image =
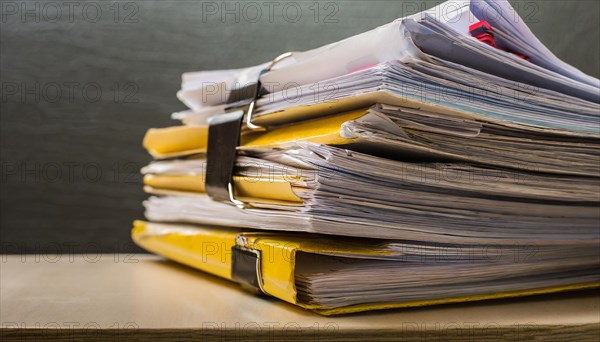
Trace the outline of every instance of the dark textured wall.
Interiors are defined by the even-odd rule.
[[[58,2],[1,0],[0,60],[2,93],[0,125],[1,188],[0,193],[0,236],[4,253],[127,251],[135,250],[129,239],[131,221],[143,215],[141,202],[145,199],[138,170],[150,160],[140,146],[146,128],[170,125],[169,113],[184,108],[175,98],[182,72],[194,70],[239,67],[257,64],[286,51],[310,49],[373,28],[437,2],[405,1],[264,1],[223,3],[210,1],[88,1]],[[540,39],[562,59],[599,78],[600,2],[595,1],[511,1]],[[258,18],[256,6],[263,12]]]

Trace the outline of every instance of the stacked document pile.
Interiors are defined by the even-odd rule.
[[[178,97],[189,109],[172,115],[183,125],[148,130],[143,145],[156,160],[143,169],[145,190],[152,195],[145,203],[147,221],[136,221],[132,235],[137,244],[148,250],[239,283],[248,288],[326,314],[517,296],[599,286],[600,194],[600,81],[559,60],[535,37],[506,1],[484,0],[446,3],[353,37],[309,51],[289,53],[271,62],[251,68],[185,73]]]

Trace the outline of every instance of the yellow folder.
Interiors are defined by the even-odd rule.
[[[233,180],[235,187],[234,189],[236,198],[247,203],[255,203],[276,204],[292,206],[302,205],[303,201],[295,194],[289,179],[253,179],[246,177],[240,177],[234,176]],[[205,193],[205,175],[158,175],[150,174],[144,176],[144,190],[148,193],[158,195],[176,195],[196,193],[201,194]]]
[[[253,122],[260,126],[265,126],[273,128],[266,132],[242,132],[240,148],[274,148],[284,146],[295,141],[307,141],[324,144],[335,145],[342,145],[352,143],[354,139],[348,139],[341,136],[340,131],[341,126],[344,122],[357,119],[368,113],[368,108],[376,104],[384,104],[406,108],[429,111],[454,117],[470,119],[481,119],[480,114],[452,108],[420,99],[401,96],[382,90],[378,90],[340,99],[334,99],[309,105],[291,106],[283,110],[254,117]],[[150,129],[145,135],[143,145],[154,158],[159,159],[177,157],[206,152],[208,132],[208,126],[175,126],[166,128]],[[503,121],[486,116],[485,121],[507,124]]]
[[[240,148],[273,148],[282,147],[293,142],[302,141],[332,145],[342,145],[352,143],[353,139],[344,138],[340,134],[341,125],[345,122],[359,118],[366,114],[368,110],[364,109],[328,117],[306,121],[289,126],[284,126],[264,132],[247,132],[241,136]],[[177,157],[206,152],[208,140],[208,128],[204,126],[176,126],[164,128],[157,128],[148,130],[143,141],[143,145],[154,158],[159,159]]]
[[[600,287],[598,282],[575,284],[557,287],[538,288],[521,291],[498,292],[485,294],[439,299],[384,303],[367,303],[343,307],[325,307],[304,303],[297,295],[295,279],[296,263],[296,255],[301,252],[305,253],[344,257],[348,256],[369,258],[389,256],[392,252],[382,247],[382,240],[356,240],[337,237],[325,237],[316,235],[275,232],[255,232],[236,229],[164,224],[135,221],[131,236],[136,244],[149,251],[166,257],[175,261],[229,280],[238,281],[234,269],[234,254],[233,250],[237,248],[255,253],[258,257],[256,271],[260,289],[266,294],[324,315],[336,315],[371,310],[412,307],[532,295],[571,290]]]
[[[359,118],[367,113],[367,108],[378,103],[423,110],[465,118],[478,118],[477,114],[444,106],[420,99],[401,96],[382,90],[378,90],[340,99],[335,99],[310,105],[292,106],[283,110],[254,117],[253,122],[259,126],[280,127],[261,133],[243,134],[241,138],[241,147],[260,147],[269,148],[281,146],[294,141],[309,141],[322,144],[341,145],[351,143],[352,139],[345,139],[339,135],[340,127],[344,122]],[[175,126],[166,128],[150,129],[144,139],[144,146],[154,158],[159,159],[176,157],[198,153],[205,153],[207,145],[208,126]],[[485,118],[491,122],[497,121],[492,118]]]
[[[357,119],[367,114],[368,108],[347,113],[306,121],[290,126],[285,126],[264,132],[253,132],[242,135],[241,148],[273,148],[284,147],[288,144],[300,141],[332,145],[344,145],[353,143],[357,140],[340,136],[341,126],[346,122]],[[205,152],[208,139],[208,132],[207,127],[199,126],[177,126],[165,128],[150,129],[145,136],[143,145],[153,157],[159,159],[177,157]],[[301,205],[302,201],[293,191],[289,178],[250,179],[243,177],[234,177],[236,197],[246,202],[276,203],[286,205]],[[186,192],[205,193],[204,175],[179,174],[175,175],[149,174],[144,176],[145,190],[150,193],[161,195]]]

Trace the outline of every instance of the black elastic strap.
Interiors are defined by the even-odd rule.
[[[245,115],[249,115],[248,111],[251,103],[259,97],[262,89],[260,78],[267,70],[260,71],[257,82],[238,89],[234,89],[230,94],[227,103],[232,106],[226,110],[236,110],[225,114],[215,115],[209,119],[209,130],[207,152],[207,160],[205,186],[206,193],[214,200],[219,201],[231,201],[234,189],[232,182],[235,167],[236,155],[236,148],[239,144],[242,124]]]
[[[252,101],[260,92],[261,85],[258,83],[252,83],[240,88],[236,88],[231,91],[229,95],[227,100],[227,104],[233,104],[238,103],[243,101],[248,102]]]
[[[229,184],[232,180],[236,158],[236,149],[239,144],[242,123],[244,115],[243,109],[238,111],[214,116],[209,119],[209,130],[207,152],[207,159],[205,189],[207,194],[213,199],[217,201],[227,201],[230,199],[228,190]]]

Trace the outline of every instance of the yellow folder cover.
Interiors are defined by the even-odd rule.
[[[340,127],[345,122],[359,118],[368,112],[364,109],[338,115],[306,121],[289,126],[284,126],[264,132],[246,132],[242,134],[240,148],[270,148],[281,147],[294,142],[301,141],[333,145],[341,145],[351,143],[352,139],[343,138],[340,134]],[[142,144],[154,158],[159,159],[175,157],[199,153],[205,153],[208,140],[208,128],[204,126],[176,126],[165,128],[151,129],[147,131]]]
[[[178,262],[232,281],[236,277],[232,272],[232,250],[236,247],[255,252],[259,255],[257,270],[261,290],[266,294],[324,315],[333,315],[372,310],[412,307],[500,298],[525,296],[571,290],[600,287],[600,283],[587,283],[556,287],[539,288],[522,291],[499,292],[480,295],[390,303],[369,303],[344,307],[324,307],[302,303],[297,296],[295,280],[296,256],[298,252],[340,256],[385,256],[392,252],[382,248],[380,243],[370,240],[364,243],[337,237],[327,237],[303,234],[272,232],[254,232],[234,229],[179,225],[170,225],[140,221],[135,221],[131,236],[136,244],[149,251],[161,255]]]

